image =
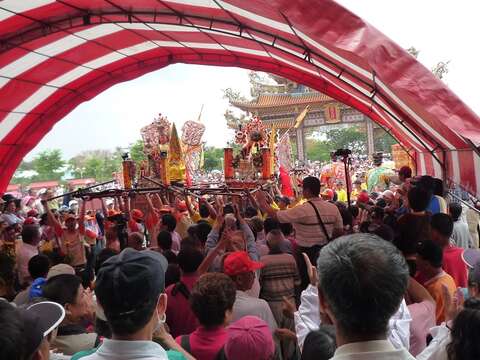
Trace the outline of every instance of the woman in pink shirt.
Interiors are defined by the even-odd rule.
[[[189,335],[185,335],[177,337],[176,341],[187,351],[198,360],[214,360],[223,348],[228,336],[226,327],[229,323],[232,316],[233,305],[235,301],[236,289],[232,280],[224,274],[220,273],[208,273],[201,276],[193,288],[190,297],[191,308],[197,318],[200,325],[196,330]]]

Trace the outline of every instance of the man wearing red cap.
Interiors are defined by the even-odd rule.
[[[261,269],[264,265],[262,263],[251,260],[246,251],[236,251],[228,254],[224,261],[224,273],[232,279],[236,287],[236,299],[233,308],[233,320],[235,321],[247,315],[254,315],[264,320],[269,326],[272,332],[277,328],[277,324],[268,303],[264,300],[250,296],[245,292],[252,288],[255,277],[255,271]]]

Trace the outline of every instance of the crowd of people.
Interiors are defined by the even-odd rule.
[[[197,198],[184,193],[153,193],[132,197],[127,193],[111,199],[101,199],[99,208],[93,210],[89,196],[79,200],[65,199],[64,205],[56,206],[48,201],[48,194],[30,194],[26,200],[3,195],[0,222],[0,360],[41,359],[103,360],[112,359],[284,360],[363,359],[480,360],[480,344],[475,340],[480,330],[480,259],[477,202],[468,207],[445,195],[443,181],[428,176],[412,177],[410,168],[402,168],[388,189],[368,188],[363,177],[355,178],[349,195],[342,179],[323,185],[315,175],[302,178],[297,198],[284,197],[275,186],[269,190]]]

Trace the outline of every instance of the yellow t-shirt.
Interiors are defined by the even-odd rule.
[[[206,221],[209,225],[213,226],[213,225],[215,221],[210,216],[206,218],[202,218],[198,212],[195,212],[191,217],[191,218],[194,223],[198,223],[201,220]]]
[[[347,197],[347,193],[345,189],[341,189],[336,191],[337,197],[337,201],[343,202],[347,202],[348,201]]]

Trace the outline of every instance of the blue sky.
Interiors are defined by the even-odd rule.
[[[187,120],[195,120],[203,103],[204,109],[202,119],[208,127],[204,137],[208,145],[223,146],[231,135],[225,124],[223,116],[228,102],[222,98],[222,89],[230,87],[241,90],[244,94],[248,94],[248,71],[243,69],[176,64],[134,80],[114,86],[90,101],[80,105],[55,126],[26,158],[30,159],[39,152],[51,148],[61,148],[66,159],[84,150],[101,149],[111,149],[117,146],[125,147],[140,138],[139,129],[152,121],[159,112],[165,114],[180,127]],[[372,24],[404,48],[414,46],[421,51],[418,59],[430,69],[436,62],[450,60],[449,71],[445,81],[475,112],[480,113],[480,103],[478,96],[480,45],[477,37],[480,32],[478,17],[480,13],[480,2],[473,0],[454,2],[447,0],[410,0],[398,1],[372,0],[339,0],[339,2]]]

